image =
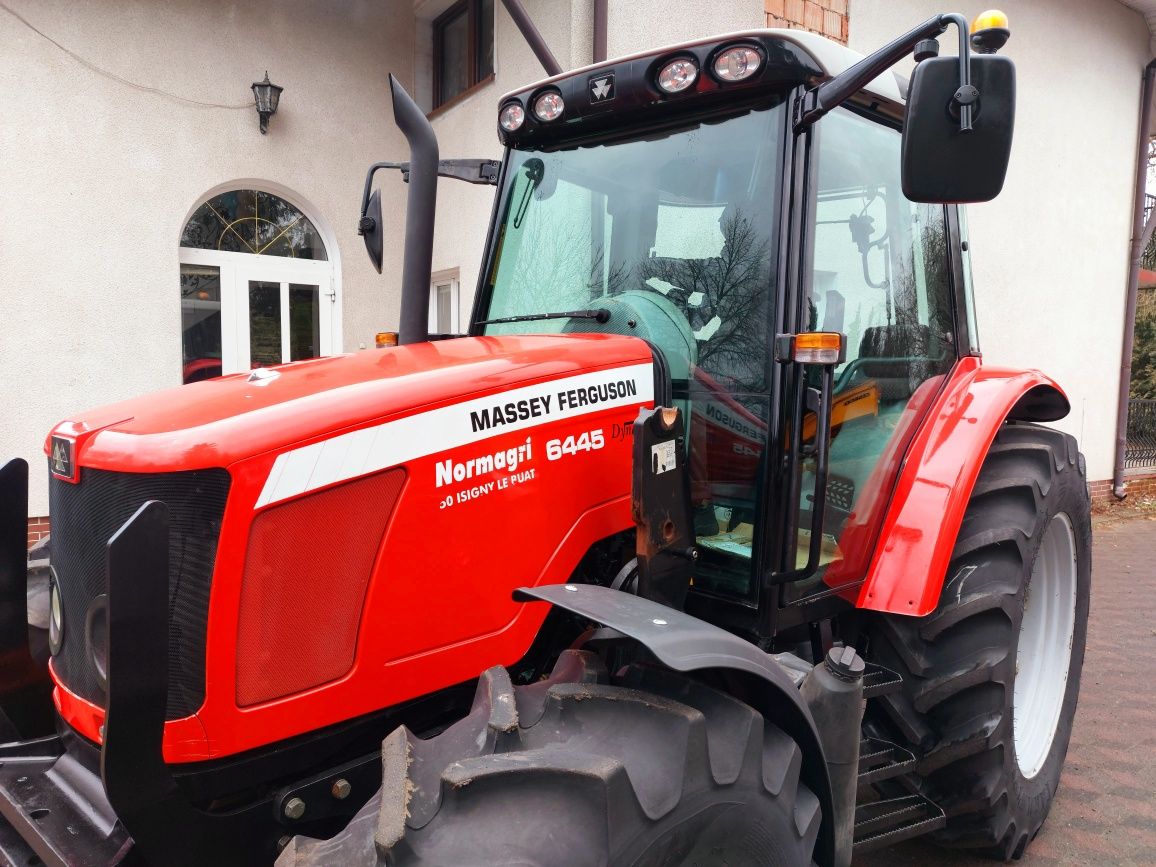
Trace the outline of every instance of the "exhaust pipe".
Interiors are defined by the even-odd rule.
[[[427,118],[395,77],[391,73],[390,82],[395,122],[406,138],[410,151],[405,243],[402,276],[402,293],[398,343],[405,344],[428,341],[429,298],[438,173],[439,149],[435,133]]]

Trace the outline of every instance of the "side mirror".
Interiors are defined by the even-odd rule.
[[[1001,192],[1009,162],[1014,123],[1015,101],[1015,67],[1009,58],[993,54],[970,54],[971,84],[979,96],[972,103],[972,130],[962,133],[955,100],[957,89],[964,100],[975,98],[960,87],[959,60],[954,57],[935,57],[922,60],[916,67],[910,83],[902,142],[902,186],[904,195],[911,201],[929,203],[965,203],[990,201]]]
[[[366,249],[372,263],[379,275],[382,271],[383,257],[383,234],[381,200],[379,190],[374,190],[365,205],[362,216],[359,222],[358,231],[363,237]]]

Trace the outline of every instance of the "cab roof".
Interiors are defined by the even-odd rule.
[[[516,130],[497,129],[503,145],[526,150],[550,150],[595,142],[637,128],[659,128],[781,102],[790,89],[799,86],[812,87],[841,73],[863,59],[863,55],[816,34],[788,29],[759,29],[710,37],[646,51],[571,70],[502,95],[497,111],[517,102],[524,110],[523,121]],[[748,80],[722,81],[710,73],[714,59],[726,49],[741,45],[753,47],[761,54],[763,63]],[[896,117],[902,116],[907,82],[889,69],[864,87],[859,97]],[[701,71],[691,88],[678,93],[663,92],[656,84],[658,71],[672,60],[691,58]],[[544,121],[535,116],[533,105],[545,92],[554,92],[563,98],[564,111],[559,118]]]
[[[821,35],[806,31],[782,28],[765,28],[712,36],[691,42],[669,45],[577,68],[508,92],[500,98],[499,105],[528,90],[537,90],[564,79],[596,72],[624,62],[656,56],[676,55],[682,50],[695,45],[738,42],[758,36],[768,37],[795,44],[808,53],[822,70],[824,78],[833,78],[864,58],[862,54]],[[872,81],[864,90],[871,95],[899,105],[904,104],[907,88],[907,78],[890,69]]]

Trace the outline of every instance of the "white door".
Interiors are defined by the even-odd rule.
[[[182,312],[185,350],[185,381],[326,355],[340,351],[340,318],[331,265],[327,262],[233,253],[181,249]]]
[[[240,371],[328,355],[334,352],[334,296],[327,267],[315,267],[311,264],[281,260],[275,263],[249,261],[238,264],[233,270],[233,297],[236,309],[233,324],[237,348],[234,370]]]

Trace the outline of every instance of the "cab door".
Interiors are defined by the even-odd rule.
[[[838,331],[846,335],[846,360],[834,370],[828,476],[823,514],[816,515],[816,413],[809,407],[795,423],[802,424],[803,453],[793,460],[799,497],[789,515],[787,568],[804,563],[813,532],[822,533],[819,571],[785,585],[783,600],[787,603],[862,581],[905,448],[958,356],[947,207],[912,203],[902,195],[900,179],[901,133],[897,123],[861,110],[841,107],[817,122],[811,147],[811,203],[804,227],[801,330]],[[807,370],[808,385],[814,384],[819,371]]]

